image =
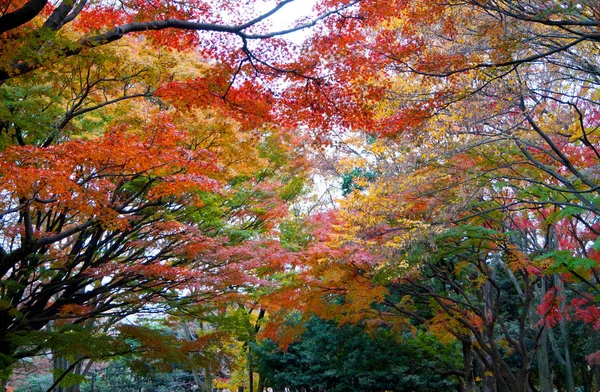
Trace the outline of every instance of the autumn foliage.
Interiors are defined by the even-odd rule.
[[[600,257],[598,60],[599,7],[592,1],[438,1],[320,0],[311,14],[285,27],[275,27],[278,15],[293,1],[142,1],[108,2],[24,0],[0,2],[0,356],[3,380],[17,361],[50,349],[55,357],[77,351],[68,361],[92,359],[94,353],[61,340],[71,332],[112,342],[113,351],[126,350],[117,336],[127,337],[146,348],[135,355],[160,366],[196,358],[189,371],[216,372],[202,350],[235,357],[231,388],[253,377],[252,346],[258,338],[272,339],[281,347],[291,347],[312,317],[409,338],[431,339],[463,356],[449,373],[464,391],[574,391],[577,384],[589,391],[598,379],[598,355]],[[180,339],[169,337],[165,346],[156,330],[119,325],[129,314],[160,313],[168,323],[213,325],[221,330]],[[305,41],[295,44],[286,39],[287,33],[306,31]],[[328,182],[342,185],[336,192]]]

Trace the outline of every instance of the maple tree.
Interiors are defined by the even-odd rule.
[[[598,263],[595,255],[597,235],[597,64],[590,56],[597,48],[598,13],[594,3],[524,2],[388,2],[387,7],[361,4],[360,17],[346,22],[351,28],[326,31],[311,43],[331,46],[338,61],[330,68],[343,89],[345,82],[360,90],[352,97],[374,92],[364,109],[373,111],[361,117],[363,129],[379,138],[369,145],[369,154],[341,168],[353,186],[346,186],[348,197],[342,201],[342,225],[337,242],[370,250],[375,256],[359,278],[344,280],[348,275],[338,272],[340,292],[370,275],[373,280],[387,264],[401,282],[407,273],[406,256],[414,253],[413,247],[429,247],[414,268],[440,284],[432,287],[414,279],[402,288],[409,297],[438,299],[439,325],[448,327],[448,319],[464,328],[469,345],[486,327],[490,332],[473,350],[492,350],[478,358],[485,365],[487,355],[493,355],[488,367],[500,389],[530,390],[529,373],[534,359],[540,361],[559,322],[564,348],[551,343],[563,368],[568,390],[574,389],[568,328],[575,328],[576,320],[587,322],[593,331],[597,320]],[[485,247],[466,260],[476,272],[467,280],[444,264],[460,256],[460,242],[480,241],[486,230],[494,230]],[[486,282],[497,289],[500,270],[520,298],[519,317],[499,309],[516,295],[499,290],[495,310],[480,304]],[[500,351],[489,346],[500,342],[504,333],[503,344],[513,345],[525,368],[508,367]],[[327,269],[339,266],[348,273],[358,268],[351,260],[333,256],[340,263],[328,262],[314,274],[320,283],[327,282]],[[452,232],[459,240],[445,254],[434,246]],[[422,323],[428,320],[409,307],[399,307],[400,314]],[[495,253],[505,268],[487,268]],[[548,373],[538,376],[543,390],[549,390]],[[372,307],[367,299],[377,302],[378,296],[364,296],[364,311]],[[328,311],[339,316],[345,308],[338,303]],[[441,282],[452,285],[459,293],[448,293]],[[448,295],[452,305],[439,300]],[[510,318],[522,320],[516,328]],[[464,305],[480,298],[472,308]],[[482,284],[470,283],[477,275]],[[491,322],[483,316],[490,310]]]
[[[5,1],[0,18],[0,119],[3,298],[0,347],[7,369],[14,360],[50,346],[42,333],[37,345],[20,343],[55,323],[66,332],[98,316],[116,317],[160,306],[192,312],[200,301],[208,309],[243,305],[249,291],[271,321],[262,332],[287,347],[297,338],[303,324],[288,321],[317,314],[326,319],[376,328],[384,324],[395,331],[426,329],[443,342],[461,342],[464,366],[457,374],[466,390],[476,390],[478,375],[485,390],[531,391],[533,381],[548,392],[550,372],[560,368],[568,391],[574,391],[576,378],[591,383],[591,371],[574,369],[575,362],[597,368],[599,347],[585,346],[586,359],[573,353],[574,329],[598,330],[600,273],[598,265],[598,126],[598,7],[593,1],[430,1],[328,0],[317,3],[315,16],[278,31],[268,24],[291,0],[270,5],[260,2],[98,2]],[[348,129],[356,132],[336,170],[344,175],[341,209],[281,223],[289,205],[305,186],[308,160],[300,157],[301,144],[315,143],[323,151],[335,146],[336,135]],[[300,47],[282,41],[282,35],[310,27],[315,31]],[[558,366],[548,359],[553,350]]]
[[[74,332],[89,320],[107,318],[109,326],[127,315],[143,310],[157,311],[160,299],[167,308],[204,301],[227,294],[240,295],[243,286],[256,284],[261,277],[250,275],[271,260],[274,267],[278,266],[278,259],[261,256],[257,248],[269,249],[269,241],[259,242],[257,235],[270,230],[276,221],[286,213],[286,204],[302,191],[305,173],[305,161],[295,157],[296,141],[284,132],[264,129],[261,134],[242,130],[240,122],[226,116],[219,108],[180,110],[175,103],[167,109],[167,97],[158,106],[149,100],[136,100],[137,94],[110,97],[122,82],[133,90],[137,88],[131,78],[106,80],[98,66],[83,62],[88,78],[82,94],[74,94],[65,117],[57,108],[65,103],[60,99],[47,101],[25,94],[7,112],[14,117],[7,120],[6,147],[1,155],[2,203],[3,327],[2,339],[3,369],[7,373],[15,359],[29,356],[49,347],[48,340],[30,338],[41,330],[45,333],[54,321],[60,333]],[[42,106],[49,119],[43,123],[29,124],[23,120],[25,110]],[[149,96],[147,85],[160,71],[139,80],[144,96]],[[7,94],[27,89],[17,85],[5,86]],[[190,292],[179,305],[168,301],[179,301],[183,289]],[[185,71],[195,75],[205,66],[195,66]],[[44,125],[47,132],[36,133],[31,130]],[[51,135],[57,120],[63,123]],[[127,54],[131,48],[127,45],[121,50]],[[114,73],[120,68],[107,65]],[[93,354],[86,350],[82,359]],[[163,59],[166,67],[174,63]],[[252,238],[253,245],[244,244]]]
[[[272,48],[282,46],[274,37],[305,28],[348,6],[341,4],[300,25],[282,31],[266,32],[264,21],[292,1],[285,1],[264,12],[226,4],[100,4],[64,2],[31,1],[3,3],[1,16],[0,87],[3,103],[0,112],[2,210],[3,320],[1,344],[3,381],[15,360],[49,348],[49,338],[30,339],[38,330],[47,333],[55,322],[58,333],[72,332],[89,320],[109,319],[109,325],[129,314],[160,306],[184,306],[228,294],[239,295],[244,285],[259,283],[261,277],[250,278],[251,271],[265,270],[269,258],[275,268],[281,260],[261,256],[257,249],[271,247],[270,241],[243,244],[274,227],[274,222],[286,213],[286,203],[303,191],[305,161],[294,158],[297,140],[269,124],[268,93],[264,91],[265,104],[251,108],[248,103],[259,90],[249,82],[239,83],[242,65],[251,70],[277,70],[258,56],[260,49],[249,50],[251,41],[263,41]],[[200,37],[197,31],[225,33],[239,37],[240,43],[218,35]],[[179,305],[168,302],[178,300],[183,289],[191,291]]]
[[[578,328],[577,320],[591,323],[588,329],[592,335],[597,318],[593,297],[597,264],[591,242],[597,237],[588,227],[596,221],[595,214],[575,203],[572,190],[557,190],[548,171],[537,165],[530,165],[517,146],[521,136],[531,145],[536,139],[526,133],[498,139],[491,143],[480,143],[465,126],[465,136],[449,141],[435,137],[430,140],[444,146],[441,155],[424,150],[419,140],[411,151],[402,135],[397,142],[390,137],[373,141],[366,145],[369,155],[344,163],[375,175],[353,177],[353,189],[342,202],[341,220],[333,224],[331,247],[352,247],[369,256],[357,263],[353,257],[340,257],[338,251],[320,254],[319,267],[309,273],[316,279],[311,297],[326,302],[325,306],[311,303],[310,310],[341,320],[351,320],[345,312],[352,309],[350,290],[361,296],[358,307],[369,322],[398,324],[400,328],[409,328],[415,323],[437,334],[446,341],[460,341],[464,346],[463,380],[468,391],[476,389],[476,368],[485,387],[503,390],[529,390],[531,377],[542,383],[550,381],[550,373],[542,374],[541,365],[552,347],[566,370],[573,359],[570,346],[575,339],[568,330]],[[389,296],[373,295],[373,283],[390,292]],[[389,313],[396,313],[403,320],[390,320]],[[592,359],[595,346],[585,349]],[[437,126],[444,117],[439,115],[432,123]],[[584,369],[580,379],[591,378]],[[556,340],[560,338],[565,344],[558,348]],[[384,310],[379,318],[373,313]],[[547,186],[553,193],[543,192]],[[585,357],[576,360],[585,363]]]
[[[243,44],[232,51],[245,56],[244,62],[254,61],[257,65],[265,61],[250,49],[249,41],[266,40],[306,28],[356,3],[332,2],[329,9],[299,25],[282,30],[265,30],[265,21],[294,0],[282,1],[260,13],[261,2],[247,4],[243,6],[227,1],[214,3],[201,1],[184,4],[170,2],[153,4],[134,1],[120,4],[93,4],[86,1],[52,3],[45,0],[31,0],[26,2],[6,2],[0,21],[2,26],[0,30],[5,42],[13,42],[15,47],[3,49],[3,69],[0,80],[4,80],[29,72],[45,65],[44,58],[50,59],[78,55],[87,49],[109,44],[131,34],[144,32],[156,44],[175,48],[196,49],[205,54],[219,58],[237,54],[228,52],[232,48],[215,45],[214,35],[206,34],[206,42],[196,32],[231,34],[238,37]],[[27,55],[29,50],[40,50],[36,56]]]

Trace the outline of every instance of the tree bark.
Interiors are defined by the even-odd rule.
[[[464,388],[465,392],[476,392],[477,390],[473,369],[472,345],[470,341],[465,340],[461,340],[463,357],[463,364],[465,375],[465,383]]]
[[[570,351],[570,330],[565,320],[561,317],[559,321],[559,329],[561,333],[561,337],[563,342],[564,360],[564,370],[565,376],[566,392],[575,392],[575,385],[573,368],[573,364]],[[561,279],[558,275],[555,275],[555,285],[559,293],[563,293],[559,297],[559,309],[562,315],[566,314],[566,307],[564,293],[564,285]]]
[[[588,366],[584,363],[580,368],[582,377],[582,382],[584,390],[584,392],[593,392],[592,386],[593,376],[593,369],[588,370]]]
[[[47,4],[47,0],[31,0],[15,11],[0,16],[0,34],[18,27],[28,22],[38,15]]]
[[[78,361],[75,365],[65,358],[58,355],[53,358],[53,365],[54,369],[58,369],[62,372],[67,372],[71,374],[78,375],[82,374],[82,361]],[[57,385],[51,390],[54,392],[80,392],[80,384],[73,384],[75,385],[63,386]],[[54,374],[54,381],[56,384],[57,378],[61,375]]]
[[[540,392],[552,392],[550,368],[549,363],[548,338],[548,332],[546,328],[542,333],[540,340],[540,347],[537,353],[536,352],[537,358],[540,383],[539,384]]]
[[[203,392],[212,392],[213,388],[213,375],[211,370],[208,366],[203,368],[204,376],[204,382],[202,386],[201,387]]]
[[[264,376],[260,373],[259,372],[259,377],[258,381],[257,392],[264,392],[265,388],[265,385],[266,381]]]
[[[548,326],[542,332],[540,339],[540,346],[536,354],[537,358],[539,375],[539,384],[540,392],[553,392],[552,387],[550,367],[549,356],[549,347]],[[548,277],[543,277],[541,281],[540,299],[543,298],[547,291]],[[537,313],[532,310],[531,320],[539,320],[539,316],[536,317]]]

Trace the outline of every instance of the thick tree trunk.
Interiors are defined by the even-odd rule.
[[[516,379],[516,384],[515,392],[534,392],[534,390],[531,386],[529,381],[529,377],[530,369],[526,368],[527,369],[522,369],[518,371],[517,370]]]

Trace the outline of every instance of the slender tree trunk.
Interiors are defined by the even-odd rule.
[[[253,371],[251,366],[249,362],[248,367],[248,372],[249,388],[249,392],[254,392],[254,382]]]
[[[565,320],[559,321],[559,326],[563,340],[563,348],[565,355],[565,368],[564,366],[566,388],[566,392],[575,392],[575,386],[573,370],[573,365],[571,356],[570,351],[570,332]]]
[[[461,340],[462,345],[463,361],[463,366],[465,374],[465,383],[464,388],[465,392],[476,392],[476,386],[473,368],[472,345],[471,341],[465,340]]]
[[[53,367],[58,370],[62,372],[66,371],[71,367],[72,363],[68,360],[61,356],[56,356],[53,361]],[[80,384],[73,384],[75,385],[63,386],[56,386],[53,388],[53,392],[80,392]],[[75,375],[82,375],[82,363],[80,362],[72,368],[68,373]],[[55,382],[60,375],[54,374],[54,380]]]
[[[265,309],[261,307],[258,314],[254,325],[253,332],[249,337],[246,343],[247,347],[247,356],[249,388],[249,392],[254,392],[254,385],[253,362],[251,350],[251,343],[256,341],[256,335],[260,329],[260,322],[264,317],[266,313]],[[251,309],[248,314],[252,313],[252,309]],[[259,376],[259,382],[260,380],[260,374]]]
[[[484,284],[483,289],[484,316],[485,328],[483,332],[483,339],[486,345],[487,345],[494,350],[494,331],[496,302],[494,295],[494,290],[490,282],[494,277],[495,273],[494,266],[491,266],[489,273],[489,280]],[[488,353],[486,353],[485,363],[491,365],[491,369],[486,369],[482,375],[484,392],[503,392],[502,386],[499,382],[503,381],[503,379],[497,359]]]
[[[541,392],[552,392],[552,387],[550,369],[549,361],[548,338],[548,332],[546,327],[542,333],[540,340],[540,346],[536,354],[537,356],[538,367],[540,383],[539,387]]]
[[[585,392],[593,392],[592,388],[593,374],[593,369],[588,370],[588,366],[584,363],[580,368],[580,369],[582,376],[582,380],[584,391]]]
[[[203,368],[204,378],[204,382],[202,387],[202,391],[205,392],[212,392],[213,388],[213,374],[210,368],[209,367],[205,367]]]
[[[539,375],[539,384],[540,392],[552,392],[552,381],[549,357],[549,327],[545,327],[541,334],[539,341],[539,348],[536,354],[537,358]],[[548,277],[542,277],[541,282],[541,286],[538,295],[541,300],[546,295],[548,286]],[[530,317],[533,325],[534,324],[541,319],[532,306]]]
[[[194,382],[198,388],[202,388],[202,382],[199,376],[197,369],[192,369],[191,371],[194,381]]]
[[[259,377],[258,382],[257,392],[264,392],[265,388],[266,380],[263,374],[259,373]]]
[[[207,390],[206,387],[206,382],[203,383],[199,375],[198,369],[192,367],[191,371],[194,381],[196,385],[201,391],[207,392],[212,392],[212,383],[211,385],[211,389]],[[184,321],[181,323],[183,332],[185,339],[189,341],[193,341],[194,339],[188,323]],[[205,368],[204,372],[205,380],[207,373]]]
[[[570,330],[564,318],[559,319],[559,327],[563,343],[564,359],[564,370],[565,376],[566,392],[575,392],[575,385],[573,368],[573,364],[570,351]],[[555,285],[559,293],[563,293],[559,297],[559,309],[562,314],[566,314],[566,307],[564,293],[564,285],[561,279],[558,275],[555,275]]]
[[[561,353],[560,352],[560,348],[558,343],[554,334],[554,329],[547,329],[549,341],[550,341],[550,348],[551,348],[554,355],[555,360],[557,361],[562,369],[564,369],[566,365],[565,361]],[[561,379],[564,379],[564,375],[560,375]],[[559,392],[563,392],[561,388],[559,386]]]

